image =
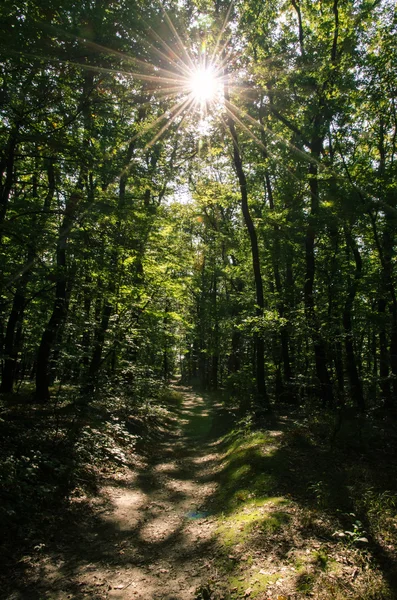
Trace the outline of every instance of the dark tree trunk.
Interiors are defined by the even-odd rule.
[[[289,346],[289,334],[288,325],[282,325],[280,331],[280,337],[282,361],[283,365],[284,381],[281,377],[280,369],[277,369],[277,397],[293,403],[297,399],[292,388],[293,373],[291,364]],[[280,227],[276,222],[273,227],[274,233],[274,238],[272,252],[272,258],[275,286],[278,297],[277,306],[280,318],[284,319],[286,312],[283,287],[281,282],[280,269],[281,256],[280,239]],[[273,191],[269,174],[266,170],[265,177],[265,185],[269,202],[269,207],[271,211],[275,210]],[[264,145],[263,151],[264,159],[268,158],[267,152]],[[262,140],[265,144],[265,138],[262,131]]]
[[[381,396],[384,403],[387,408],[392,407],[392,402],[390,382],[389,361],[388,343],[385,323],[387,302],[385,298],[380,298],[378,302],[378,312],[381,317],[381,323],[379,333],[379,368],[380,384]]]
[[[19,284],[15,293],[11,312],[8,319],[4,343],[4,348],[5,358],[2,377],[2,381],[0,391],[6,393],[12,393],[16,373],[16,369],[18,349],[15,338],[15,332],[22,317],[25,304],[25,296],[26,278],[23,278]]]
[[[4,344],[5,360],[1,386],[0,391],[9,393],[12,393],[16,374],[18,353],[21,337],[21,331],[26,299],[25,300],[26,290],[36,255],[37,247],[37,240],[35,232],[30,244],[26,263],[22,271],[22,274],[14,296],[11,312],[8,319]],[[48,161],[47,166],[47,174],[49,187],[44,202],[44,210],[49,208],[55,192],[55,178],[54,169],[52,161]],[[32,225],[33,232],[44,228],[44,222],[45,218],[41,218],[38,223],[35,219]],[[35,175],[33,183],[33,196],[37,197],[37,178]]]
[[[7,145],[5,150],[5,154],[0,158],[0,243],[1,245],[3,234],[3,225],[6,217],[9,199],[14,181],[14,174],[15,152],[17,144],[18,135],[20,124],[15,124],[10,133]]]
[[[96,329],[94,341],[94,347],[89,369],[89,389],[92,390],[95,386],[95,380],[101,365],[102,354],[105,337],[108,327],[110,318],[112,314],[113,308],[112,304],[108,301],[106,301],[102,313],[101,320]]]
[[[237,134],[233,119],[230,115],[228,118],[228,125],[233,143],[233,154],[234,164],[239,182],[241,198],[241,204],[243,216],[250,240],[254,278],[255,283],[257,308],[256,313],[258,317],[263,317],[264,301],[263,285],[260,264],[258,243],[256,230],[249,210],[247,184],[239,148]],[[265,354],[264,340],[262,334],[255,333],[254,337],[255,353],[256,390],[259,403],[266,407],[270,405],[266,387],[265,378],[265,370],[264,366]],[[228,95],[226,91],[225,96],[228,103]]]
[[[348,293],[343,312],[343,324],[345,332],[346,369],[349,380],[352,400],[359,411],[363,412],[365,409],[365,404],[362,385],[358,372],[353,340],[352,315],[352,310],[354,301],[357,291],[358,283],[361,277],[362,269],[362,262],[360,253],[354,239],[350,233],[345,229],[346,240],[353,253],[356,267],[355,272],[354,279],[351,284]]]
[[[213,329],[212,356],[211,354],[211,389],[216,390],[218,389],[218,380],[219,358],[219,321],[218,317],[217,294],[217,277],[216,266],[214,266],[213,284],[211,293],[212,299],[212,313],[214,317],[215,321]]]
[[[36,374],[36,386],[35,397],[38,402],[46,402],[50,399],[49,386],[49,365],[50,355],[59,331],[66,318],[67,312],[68,279],[67,268],[67,245],[68,239],[80,197],[79,193],[74,193],[70,198],[65,209],[64,217],[60,228],[56,251],[57,279],[55,293],[55,297],[52,314],[43,334],[37,355]]]
[[[379,340],[379,371],[381,396],[385,406],[390,409],[395,405],[395,400],[392,396],[390,381],[390,366],[395,362],[390,356],[388,347],[387,322],[387,315],[386,310],[391,300],[392,328],[392,335],[393,337],[394,324],[397,320],[397,304],[394,287],[393,278],[393,264],[392,266],[395,221],[393,217],[386,215],[386,223],[381,242],[375,218],[371,211],[368,211],[373,231],[375,243],[378,251],[381,268],[381,282],[377,307],[380,317]],[[392,336],[392,349],[394,353],[394,341]]]
[[[333,405],[333,396],[332,385],[328,369],[328,363],[325,343],[321,335],[316,312],[313,292],[315,273],[315,258],[314,249],[316,236],[315,223],[315,219],[318,212],[319,200],[318,191],[318,171],[317,162],[320,154],[321,142],[317,139],[312,143],[313,153],[313,162],[310,163],[309,170],[310,177],[309,182],[311,197],[311,212],[307,228],[305,242],[306,266],[306,271],[304,289],[304,294],[305,312],[313,342],[315,358],[316,374],[319,382],[320,390],[320,397],[324,405]]]

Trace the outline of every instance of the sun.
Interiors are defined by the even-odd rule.
[[[204,105],[214,101],[220,93],[221,83],[220,79],[213,67],[199,67],[192,72],[189,78],[188,86],[192,97],[195,102],[201,105]]]

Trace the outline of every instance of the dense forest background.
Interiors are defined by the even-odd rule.
[[[246,407],[265,407],[272,402],[316,402],[330,406],[352,405],[360,411],[382,406],[395,410],[397,365],[397,302],[395,289],[396,187],[396,15],[392,2],[335,2],[302,2],[192,2],[158,8],[136,3],[5,2],[2,9],[1,114],[1,294],[2,392],[11,393],[27,380],[35,382],[35,401],[48,402],[54,386],[74,385],[85,395],[110,379],[140,386],[144,379],[168,379],[177,373],[208,388],[227,387]],[[204,107],[183,105],[184,91],[163,73],[180,73],[192,61],[199,61],[205,51],[222,70],[223,98]]]
[[[117,0],[2,0],[0,12],[0,522],[10,534],[0,547],[12,576],[2,579],[12,598],[58,598],[45,568],[59,559],[75,569],[75,582],[65,584],[69,597],[82,598],[80,553],[90,555],[93,564],[121,565],[125,545],[109,556],[91,554],[90,539],[106,540],[102,547],[113,548],[114,532],[96,529],[101,482],[124,477],[127,490],[133,469],[141,468],[142,491],[156,503],[159,473],[179,473],[182,488],[192,478],[190,494],[210,504],[203,491],[210,478],[198,463],[215,461],[220,492],[211,501],[215,535],[227,540],[211,581],[232,589],[220,596],[204,587],[193,598],[275,597],[391,600],[397,588],[396,508],[397,310],[396,271],[397,205],[397,12],[392,0],[187,0],[156,2]],[[238,567],[253,564],[263,576],[261,584],[240,583]],[[183,524],[190,514],[175,492],[166,510],[178,512]],[[290,568],[288,584],[272,597],[267,587]],[[208,436],[220,438],[224,454],[215,460]],[[206,64],[213,81],[191,82]],[[152,564],[154,541],[150,538],[143,561]],[[139,538],[140,528],[118,541],[126,545]],[[249,537],[262,527],[260,544]],[[257,547],[263,564],[247,552]]]

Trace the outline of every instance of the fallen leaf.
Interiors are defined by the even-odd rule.
[[[253,588],[247,588],[244,593],[244,597],[249,597],[251,594],[253,590],[251,589]]]

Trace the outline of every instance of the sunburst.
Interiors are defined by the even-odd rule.
[[[222,83],[222,79],[212,66],[209,67],[194,69],[189,79],[189,85],[193,99],[201,105],[219,100],[221,95],[223,86]]]

